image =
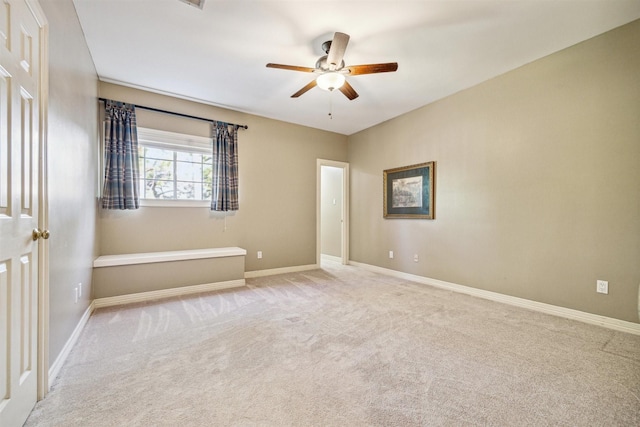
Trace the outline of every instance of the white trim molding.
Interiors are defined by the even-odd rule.
[[[63,347],[56,359],[49,368],[48,373],[48,380],[47,392],[49,391],[52,384],[59,374],[71,351],[77,342],[80,335],[86,325],[94,310],[94,304],[91,302],[76,326],[73,332]]]
[[[40,4],[37,0],[25,0],[31,14],[35,17],[39,27],[39,59],[40,68],[38,98],[39,119],[38,128],[39,135],[38,190],[38,227],[42,230],[48,230],[49,203],[48,192],[48,154],[47,150],[48,126],[49,86],[49,23]],[[35,368],[37,379],[37,400],[44,399],[50,387],[49,364],[49,259],[49,244],[47,240],[41,240],[38,246],[38,288],[37,293],[38,299],[37,308],[38,312],[37,329],[37,360]]]
[[[415,282],[477,297],[552,315],[582,322],[636,335],[640,335],[640,324],[585,312],[507,295],[448,282],[393,270],[354,261],[349,261],[349,264],[366,270]]]
[[[126,254],[118,255],[104,255],[99,257],[94,260],[93,267],[105,267],[126,265],[152,263],[210,258],[242,256],[246,256],[246,250],[238,247],[228,247],[226,248],[216,248],[189,250]]]
[[[349,190],[350,186],[349,182],[350,178],[349,163],[345,162],[322,159],[316,159],[316,253],[316,263],[321,264],[321,192],[322,170],[323,166],[333,167],[342,169],[342,210],[341,214],[342,218],[341,231],[341,258],[340,263],[346,265],[349,261],[349,226]]]
[[[187,286],[160,290],[136,293],[110,297],[98,298],[93,301],[94,308],[99,308],[129,304],[134,303],[151,301],[186,295],[223,290],[245,286],[245,279],[238,279],[229,281]]]
[[[287,267],[278,268],[261,270],[247,271],[244,275],[245,279],[248,278],[252,278],[268,276],[289,273],[319,269],[321,267],[317,264],[309,264],[311,265],[306,265]]]

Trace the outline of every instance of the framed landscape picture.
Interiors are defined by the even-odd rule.
[[[435,219],[434,195],[435,185],[434,179],[435,175],[435,161],[386,170],[383,171],[383,214],[384,218],[402,218]]]

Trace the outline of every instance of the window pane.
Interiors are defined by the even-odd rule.
[[[177,170],[176,172],[177,176],[177,180],[190,181],[200,181],[202,174],[202,165],[198,163],[177,162]]]
[[[177,184],[177,199],[185,200],[189,199],[193,200],[194,199],[199,199],[199,197],[196,197],[197,191],[196,184],[193,182],[188,182],[178,181]]]
[[[201,182],[196,182],[198,183],[194,183],[195,197],[196,199],[200,200],[204,200],[202,193],[203,191],[203,186]]]
[[[145,194],[145,198],[150,199],[175,199],[174,190],[174,186],[173,181],[159,180],[153,180],[151,181],[147,181]]]
[[[210,181],[209,183],[205,183],[203,186],[203,194],[202,199],[205,200],[211,200],[212,194],[212,186]]]
[[[204,156],[200,153],[186,152],[177,151],[177,160],[182,161],[195,162],[200,163],[202,160],[202,156]]]
[[[177,183],[178,199],[203,200],[207,200],[203,196],[203,186],[201,182],[196,182],[178,181]]]
[[[159,160],[145,159],[145,178],[149,180],[154,180],[158,179],[171,180],[173,179],[173,161]]]

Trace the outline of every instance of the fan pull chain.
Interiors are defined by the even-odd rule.
[[[333,90],[329,92],[330,96],[329,101],[329,111],[328,115],[330,120],[334,119],[333,118],[332,109],[333,91],[334,92]]]

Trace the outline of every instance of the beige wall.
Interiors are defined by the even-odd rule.
[[[347,158],[347,136],[309,128],[107,83],[100,83],[100,96],[125,102],[219,120],[248,125],[249,130],[239,130],[239,196],[240,210],[225,217],[206,208],[171,208],[143,207],[135,211],[100,211],[101,255],[232,246],[238,246],[247,250],[246,271],[316,264],[316,158],[343,161]],[[138,125],[142,127],[161,127],[165,130],[207,135],[208,123],[139,110]],[[258,260],[256,254],[259,250],[263,252],[263,259]]]
[[[638,323],[638,287],[640,283],[640,48],[640,20],[622,27],[348,138],[351,170],[351,260]],[[432,160],[437,162],[436,220],[384,220],[382,216],[382,170]],[[609,295],[596,294],[596,279],[609,280]],[[388,250],[395,250],[395,260],[388,259]],[[414,253],[420,254],[420,263],[413,263]]]
[[[96,72],[85,41],[73,4],[70,0],[39,0],[49,23],[49,102],[47,147],[48,163],[49,228],[51,232],[49,243],[50,328],[49,351],[49,362],[53,363],[74,330],[90,302],[92,263],[97,254],[96,210],[97,198],[97,113],[96,97],[98,92]],[[83,283],[83,293],[78,303],[74,301],[74,288]]]

